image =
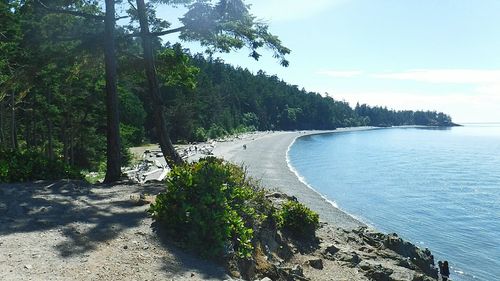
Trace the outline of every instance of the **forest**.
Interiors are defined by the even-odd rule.
[[[115,10],[115,1],[106,0],[104,5],[98,1],[75,0],[71,1],[22,1],[0,0],[0,181],[9,181],[6,171],[14,165],[13,160],[27,156],[42,163],[59,163],[60,170],[67,170],[71,166],[77,169],[95,170],[106,164],[108,169],[107,181],[117,180],[120,166],[126,165],[128,158],[127,148],[147,143],[160,143],[163,151],[169,151],[172,142],[179,143],[202,141],[236,133],[257,130],[297,130],[330,129],[353,126],[388,126],[409,125],[454,126],[449,115],[432,111],[399,111],[358,103],[353,109],[348,103],[324,94],[309,92],[263,71],[253,73],[246,69],[232,66],[217,58],[217,52],[229,52],[246,47],[254,58],[259,59],[261,49],[267,49],[285,68],[289,62],[284,58],[290,51],[262,24],[254,21],[244,6],[237,6],[242,1],[220,1],[215,7],[203,1],[156,1],[168,5],[188,5],[189,9],[182,20],[184,27],[172,28],[168,22],[157,17],[153,6],[143,1],[116,1],[122,16]],[[160,36],[178,31],[180,40],[200,42],[208,51],[202,54],[193,54],[176,42],[163,42]],[[176,161],[176,154],[164,153],[172,163]],[[18,165],[26,165],[20,159]]]

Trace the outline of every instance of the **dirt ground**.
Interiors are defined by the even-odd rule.
[[[130,197],[142,193],[156,194],[163,189],[163,185],[153,184],[140,186],[125,183],[112,186],[101,185],[93,186],[83,182],[66,181],[40,182],[28,184],[0,184],[0,280],[230,280],[222,268],[210,262],[185,253],[166,241],[161,241],[156,234],[153,220],[147,215],[147,205],[138,206]]]

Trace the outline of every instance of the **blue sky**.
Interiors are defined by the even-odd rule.
[[[269,74],[276,74],[287,82],[308,90],[330,95],[339,100],[346,100],[354,106],[356,102],[386,106],[396,109],[418,109],[443,111],[450,114],[456,122],[500,122],[500,0],[352,0],[250,0],[252,14],[269,24],[271,32],[279,36],[283,43],[292,50],[289,68],[282,68],[269,51],[257,62],[248,57],[248,50],[220,56],[228,63],[245,67],[254,72],[262,69]],[[175,17],[174,13],[162,7],[157,14],[170,18]],[[197,49],[194,44],[185,44],[191,48]],[[171,37],[165,40],[176,40]]]

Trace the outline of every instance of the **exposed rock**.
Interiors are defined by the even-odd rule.
[[[295,280],[299,281],[310,280],[304,276],[303,269],[300,265],[295,265],[292,267],[282,267],[278,268],[280,274],[280,278],[277,280],[290,280],[295,281]]]
[[[389,249],[404,257],[411,259],[412,263],[416,265],[421,271],[428,275],[437,279],[438,273],[437,269],[434,266],[434,259],[431,253],[428,249],[422,250],[409,242],[405,241],[400,238],[395,234],[388,234],[384,242],[384,246]]]
[[[434,281],[438,278],[432,278],[423,274],[417,274],[417,276],[416,274],[412,280],[413,281]]]
[[[323,252],[323,254],[328,256],[329,255],[333,256],[334,255],[339,251],[339,248],[332,244],[331,244],[327,246]]]
[[[299,265],[298,264],[296,265],[290,269],[290,273],[296,275],[304,277],[302,276],[304,276],[303,272],[303,268]]]
[[[389,276],[394,272],[392,269],[386,268],[381,265],[373,265],[375,266],[370,266],[366,269],[363,269],[366,271],[365,275],[372,280],[377,281],[389,281],[393,279]]]
[[[319,258],[315,259],[312,259],[307,261],[307,264],[313,268],[321,270],[322,268],[323,270],[323,260]]]
[[[348,265],[353,267],[357,265],[361,262],[361,258],[359,256],[356,252],[339,252],[335,254],[334,258],[337,260],[349,263],[350,264]]]
[[[413,270],[417,269],[416,268],[407,258],[406,258],[399,260],[397,263],[398,267],[399,266]]]

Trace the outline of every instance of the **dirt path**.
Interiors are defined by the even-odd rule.
[[[152,226],[153,221],[146,212],[147,206],[137,206],[130,198],[131,194],[147,193],[154,194],[164,189],[161,185],[147,185],[143,186],[123,184],[112,186],[92,186],[82,182],[59,181],[54,183],[43,182],[28,184],[0,184],[0,280],[222,280],[229,279],[224,273],[223,269],[211,263],[182,252],[168,242],[159,240]]]

